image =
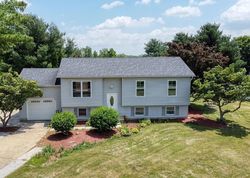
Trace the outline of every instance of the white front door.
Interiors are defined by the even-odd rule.
[[[107,93],[107,106],[116,110],[118,110],[118,94],[116,93]]]

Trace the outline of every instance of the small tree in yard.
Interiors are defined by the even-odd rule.
[[[198,98],[204,99],[206,101],[210,101],[217,105],[219,109],[220,116],[219,121],[223,123],[226,123],[224,116],[225,114],[239,110],[241,106],[242,102],[246,100],[246,98],[250,96],[250,76],[246,75],[246,70],[241,68],[237,68],[235,64],[231,64],[229,67],[223,68],[220,66],[215,67],[209,71],[204,73],[204,77],[203,82],[201,79],[197,79],[194,83],[194,87],[196,92],[194,96]],[[224,109],[225,106],[234,102],[238,102],[238,106],[232,110]]]
[[[9,121],[14,110],[20,109],[28,98],[39,96],[42,96],[42,92],[34,81],[29,81],[25,80],[20,77],[19,77],[17,73],[13,73],[9,72],[11,73],[1,73],[0,76],[0,111],[1,111],[0,115],[0,119],[3,125],[3,127],[6,127]]]
[[[89,122],[91,126],[95,128],[99,131],[101,132],[105,131],[110,130],[118,124],[119,120],[119,113],[115,110],[114,109],[103,106],[103,107],[96,108],[96,109],[92,111],[90,115],[90,119]]]

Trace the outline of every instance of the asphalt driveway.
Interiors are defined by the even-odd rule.
[[[17,131],[13,133],[0,133],[0,169],[7,165],[11,162],[15,160],[19,157],[26,153],[34,147],[35,147],[36,143],[45,135],[48,129],[45,123],[19,123],[18,125],[22,127]]]

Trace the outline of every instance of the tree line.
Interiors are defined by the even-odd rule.
[[[148,43],[145,44],[145,50],[146,56],[180,56],[198,77],[202,77],[204,72],[218,65],[224,67],[228,66],[233,63],[246,68],[249,74],[250,70],[250,36],[243,36],[235,38],[231,38],[231,37],[222,33],[224,32],[220,30],[220,24],[214,24],[208,23],[200,27],[200,28],[195,35],[191,35],[183,33],[177,33],[174,38],[171,42],[163,42],[159,40],[155,39],[151,39]]]
[[[55,24],[48,24],[43,19],[31,14],[25,14],[24,11],[26,7],[26,3],[21,1],[13,0],[7,0],[0,3],[0,25],[1,23],[0,32],[0,71],[5,72],[11,68],[14,71],[20,72],[24,67],[28,68],[32,67],[37,68],[45,68],[58,67],[62,58],[65,57],[125,57],[125,54],[119,54],[112,48],[109,49],[105,48],[98,52],[93,50],[89,47],[81,48],[77,47],[73,39],[65,39],[65,33],[62,33]]]

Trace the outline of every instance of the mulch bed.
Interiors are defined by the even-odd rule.
[[[15,132],[21,127],[4,127],[6,128],[0,127],[0,132]]]
[[[96,131],[97,130],[72,130],[68,136],[67,136],[60,133],[57,133],[53,131],[47,133],[45,137],[43,137],[41,141],[37,144],[40,146],[43,146],[50,145],[54,148],[56,149],[60,149],[62,147],[66,149],[71,148],[75,146],[84,142],[86,142],[93,143],[102,141],[111,137],[117,133],[117,131],[116,130],[112,130],[108,132],[101,133]]]
[[[202,112],[194,110],[190,110],[189,113],[188,117],[183,119],[182,118],[182,122],[186,124],[190,124],[190,123],[198,125],[203,126],[214,128],[223,128],[227,127],[226,125],[213,120],[211,120],[207,118],[203,115],[202,116]]]

